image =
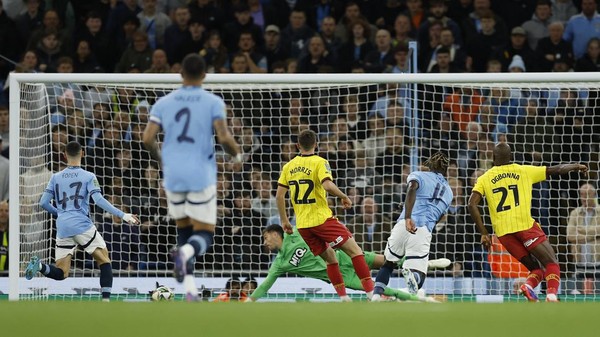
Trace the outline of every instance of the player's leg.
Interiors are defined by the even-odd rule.
[[[100,271],[100,284],[102,296],[102,301],[109,301],[112,290],[113,279],[113,275],[110,257],[107,249],[98,247],[91,254],[94,259],[99,267]]]
[[[384,293],[390,278],[399,261],[403,259],[405,248],[406,235],[410,234],[405,229],[404,220],[400,220],[392,229],[391,233],[385,248],[384,253],[385,260],[380,267],[375,282],[373,301],[378,301]]]
[[[553,249],[548,240],[545,240],[529,250],[545,268],[544,275],[546,282],[546,293],[547,295],[546,300],[552,302],[558,301],[557,296],[558,290],[560,283],[560,268]]]
[[[335,252],[332,248],[327,246],[319,255],[326,263],[326,269],[328,277],[332,284],[336,292],[342,301],[350,301],[350,298],[347,296],[346,287],[339,265]]]
[[[422,288],[426,278],[429,256],[431,237],[432,236],[427,227],[418,227],[415,234],[409,234],[406,241],[405,260],[402,266],[402,273],[407,284],[408,289],[411,294],[416,294],[418,290]]]
[[[521,241],[514,232],[510,234],[507,234],[498,238],[500,242],[509,253],[516,259],[521,262],[524,266],[530,270],[530,274],[528,275],[526,283],[520,286],[519,290],[523,296],[525,296],[530,302],[537,302],[538,298],[534,289],[539,283],[543,274],[539,266],[533,259]]]
[[[336,219],[328,219],[322,226],[328,239],[327,242],[335,242],[334,248],[338,247],[351,258],[354,269],[357,275],[360,279],[368,298],[371,299],[373,295],[374,284],[369,267],[365,259],[363,251],[358,245],[347,228]]]
[[[25,271],[26,279],[31,280],[39,271],[46,277],[56,280],[64,280],[68,275],[70,270],[71,258],[77,245],[72,236],[67,238],[57,238],[55,252],[55,264],[44,263],[36,256],[32,257]]]

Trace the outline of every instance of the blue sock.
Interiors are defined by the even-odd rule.
[[[393,268],[386,263],[380,269],[376,277],[374,290],[374,294],[381,295],[383,294],[386,286],[388,285],[390,277],[393,271]]]
[[[193,232],[193,228],[190,226],[182,228],[177,228],[177,246],[180,247],[187,243],[190,237],[192,236]]]
[[[213,242],[214,233],[209,231],[201,230],[199,231],[195,231],[188,241],[188,242],[194,249],[194,256],[200,256],[206,253],[207,250],[209,249]]]
[[[42,267],[40,271],[47,277],[56,280],[64,280],[64,273],[62,269],[56,267],[56,266],[48,264],[43,264],[42,262]]]
[[[100,266],[100,283],[102,295],[102,299],[109,299],[112,291],[113,276],[111,263],[105,263]]]

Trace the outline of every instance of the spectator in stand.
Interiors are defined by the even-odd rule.
[[[360,7],[356,1],[348,1],[345,6],[344,14],[337,24],[335,31],[335,35],[339,38],[342,43],[345,43],[352,39],[351,32],[347,30],[349,25],[359,19],[363,20],[369,25],[369,29],[370,35],[364,35],[368,40],[373,41],[375,38],[375,32],[377,31],[377,27],[369,22],[367,18],[362,15]]]
[[[83,110],[79,109],[73,109],[71,113],[67,115],[66,120],[66,125],[68,126],[70,138],[77,142],[81,144],[85,144],[86,136],[88,131],[88,127],[86,119]]]
[[[574,255],[576,267],[576,276],[584,285],[576,287],[587,294],[600,292],[600,207],[598,203],[598,196],[596,188],[590,183],[582,185],[579,189],[580,206],[574,209],[569,215],[567,229],[567,236],[568,240],[571,244],[571,253]],[[585,284],[585,280],[590,280],[594,283],[591,288]]]
[[[467,124],[465,136],[462,138],[459,144],[460,148],[456,157],[459,171],[459,177],[464,180],[464,179],[468,178],[477,167],[477,155],[478,151],[477,147],[483,130],[481,125],[477,122],[473,121]]]
[[[600,25],[600,16],[597,12],[597,5],[596,0],[582,0],[581,5],[582,11],[581,13],[570,18],[567,24],[563,37],[566,41],[572,44],[573,51],[575,59],[579,59],[585,54],[587,45],[590,39],[595,37],[600,39],[600,30],[596,28]]]
[[[385,149],[386,128],[385,121],[385,117],[376,114],[376,115],[369,116],[368,123],[369,136],[362,142],[362,146],[364,149],[368,160],[373,160],[382,153]]]
[[[214,30],[208,33],[208,38],[203,48],[200,52],[200,55],[204,58],[206,65],[207,73],[224,73],[228,72],[228,55],[227,50],[223,44],[221,36],[219,32]]]
[[[406,144],[404,131],[400,128],[394,127],[386,129],[385,149],[381,156],[376,157],[376,166],[380,175],[392,177],[392,181],[401,181],[402,173],[402,166],[409,163],[410,149]]]
[[[199,53],[203,48],[204,50],[206,40],[207,40],[205,24],[197,18],[193,17],[189,20],[188,29],[189,33],[184,40],[177,50],[177,54],[176,59],[182,60],[187,54],[192,53]]]
[[[164,48],[170,63],[181,62],[179,50],[190,33],[189,30],[190,12],[187,7],[180,7],[175,10],[175,20],[165,31],[165,39]]]
[[[245,301],[247,297],[248,297],[246,293],[242,291],[242,282],[236,277],[234,278],[230,278],[227,282],[223,293],[222,293],[212,300],[215,302],[222,302],[241,301]]]
[[[395,64],[391,71],[393,73],[406,73],[409,71],[408,48],[407,44],[399,44],[393,49],[394,55]]]
[[[124,22],[118,31],[115,38],[117,45],[119,49],[119,55],[121,55],[126,49],[132,45],[133,41],[134,33],[138,31],[141,25],[139,20],[137,16],[131,16],[126,18]]]
[[[263,173],[257,182],[253,182],[254,190],[254,197],[251,202],[252,206],[252,210],[261,214],[266,220],[274,216],[278,215],[276,200],[273,194],[273,189],[271,183],[271,179],[267,173]]]
[[[108,16],[106,27],[106,31],[111,39],[114,39],[118,36],[119,32],[127,20],[132,17],[136,17],[140,13],[142,9],[138,5],[138,0],[123,0],[118,2],[111,9]]]
[[[286,72],[289,73],[297,73],[297,66],[298,64],[297,59],[291,58],[290,58],[286,60]]]
[[[102,69],[98,63],[95,57],[91,52],[89,42],[85,40],[80,40],[77,44],[73,66],[75,73],[97,73],[102,71]]]
[[[489,73],[498,73],[502,72],[502,66],[501,62],[495,59],[490,59],[486,64],[486,72]]]
[[[340,47],[338,60],[340,65],[340,72],[350,72],[352,65],[363,65],[366,55],[374,49],[373,44],[367,39],[370,35],[370,25],[365,21],[361,19],[349,23],[348,28],[350,31],[350,39]]]
[[[141,24],[140,31],[145,32],[148,37],[149,46],[153,49],[164,47],[164,38],[167,27],[171,25],[171,19],[165,13],[158,11],[156,6],[157,0],[142,0],[142,11],[137,16],[139,19]]]
[[[111,116],[110,111],[108,105],[100,102],[93,104],[92,121],[91,126],[88,131],[87,139],[86,144],[87,149],[93,148],[96,144],[97,140],[102,139],[102,134],[103,130],[106,126],[111,124]]]
[[[520,55],[514,55],[512,60],[508,67],[508,72],[526,72],[526,67]]]
[[[16,25],[12,18],[8,17],[6,10],[4,9],[2,1],[0,0],[0,54],[11,60],[17,60],[23,49],[25,42],[20,40]],[[4,60],[0,60],[0,95],[2,93],[4,83],[3,82],[9,71],[13,68],[12,65]],[[3,97],[0,96],[0,104],[2,104]]]
[[[40,9],[41,0],[25,0],[27,10],[16,18],[15,21],[19,36],[20,40],[25,42],[29,41],[32,33],[39,28],[43,27],[43,10]]]
[[[248,4],[250,13],[254,24],[258,25],[263,31],[269,25],[275,22],[276,18],[278,14],[271,4],[265,2],[264,4],[259,0],[248,0]]]
[[[256,50],[256,44],[253,37],[252,33],[248,31],[242,31],[239,35],[239,40],[237,46],[238,47],[237,52],[243,54],[246,58],[246,62],[248,65],[250,73],[267,73],[267,61],[266,57]]]
[[[270,25],[266,27],[264,36],[265,42],[264,51],[268,66],[271,71],[273,71],[273,65],[278,62],[282,62],[286,60],[289,56],[289,46],[281,43],[281,39],[280,30],[276,25]]]
[[[226,15],[221,7],[216,5],[215,1],[209,0],[190,0],[188,6],[190,10],[191,17],[198,18],[204,22],[205,22],[208,30],[212,30],[215,29],[220,30],[226,21]]]
[[[377,7],[373,8],[370,6],[365,6],[365,8],[368,12],[369,21],[373,22],[376,26],[381,27],[385,27],[392,28],[395,20],[399,14],[403,12],[406,8],[405,4],[401,1],[395,0],[388,1],[382,1],[378,2]]]
[[[574,5],[572,0],[552,0],[552,18],[563,23],[563,24],[569,21],[569,19],[578,13],[578,8]]]
[[[556,21],[548,25],[549,36],[539,40],[537,47],[536,52],[540,58],[539,70],[542,71],[547,72],[552,70],[554,65],[558,61],[565,61],[569,65],[573,63],[572,45],[563,39],[564,27],[563,23]]]
[[[540,114],[540,107],[537,99],[528,99],[524,116],[519,117],[508,136],[508,143],[513,144],[515,160],[517,163],[528,164],[546,162],[552,162],[552,155],[551,151],[546,151],[545,147],[553,143],[552,137],[553,130],[551,125],[543,114]]]
[[[106,243],[107,248],[111,256],[111,262],[113,270],[126,271],[133,271],[138,269],[140,249],[139,225],[131,225],[125,222],[120,218],[113,215],[109,221],[105,222],[101,225],[100,231]],[[119,197],[108,198],[111,203],[115,205],[120,205],[121,209],[127,209],[127,206],[123,204]]]
[[[410,17],[411,27],[413,32],[416,32],[420,26],[424,23],[426,19],[425,17],[425,13],[423,9],[423,0],[407,0],[406,2],[407,10],[404,12]]]
[[[249,6],[245,2],[241,2],[233,8],[235,20],[232,21],[224,25],[223,34],[225,45],[229,51],[233,51],[237,49],[239,42],[240,36],[242,32],[249,32],[257,45],[261,48],[264,44],[261,27],[255,24],[251,15]]]
[[[475,39],[478,35],[483,33],[484,28],[484,24],[482,21],[483,16],[489,19],[490,15],[494,22],[493,30],[500,36],[504,38],[509,34],[505,22],[502,18],[491,11],[491,5],[490,0],[474,0],[473,5],[473,12],[471,12],[466,20],[462,22],[463,33],[467,42]],[[489,33],[484,35],[491,35]]]
[[[498,116],[498,123],[511,127],[515,122],[523,113],[522,109],[526,105],[522,102],[521,97],[514,97],[508,89],[502,88],[492,88],[488,96],[489,98],[490,105],[494,107],[495,112]]]
[[[142,32],[136,32],[133,36],[133,44],[126,49],[116,67],[115,72],[126,73],[133,66],[137,67],[142,72],[150,68],[152,57],[152,50],[149,46],[148,41],[148,36]]]
[[[407,129],[409,122],[405,115],[404,108],[401,104],[396,101],[390,101],[387,107],[385,120],[386,124],[386,128],[399,128],[403,130],[409,130]]]
[[[445,111],[450,113],[451,119],[461,132],[465,132],[467,124],[475,119],[484,100],[478,90],[468,87],[459,87],[454,90],[455,91],[446,97],[443,107]]]
[[[335,35],[336,23],[334,17],[330,16],[325,16],[321,21],[320,29],[320,34],[326,46],[326,48],[333,58],[337,60],[342,43],[340,38]]]
[[[64,148],[69,141],[69,132],[67,126],[64,124],[57,124],[52,127],[51,132],[51,144],[50,149],[47,154],[47,158],[46,162],[48,166],[48,169],[56,173],[66,167],[67,162],[64,156]]]
[[[456,44],[460,46],[463,44],[461,31],[459,25],[453,20],[446,15],[448,9],[445,0],[429,0],[429,15],[425,21],[421,25],[418,29],[418,33],[417,33],[419,44],[423,46],[428,44],[428,34],[430,25],[435,22],[440,22],[443,28],[450,30],[455,39]]]
[[[390,72],[395,63],[394,54],[392,51],[391,38],[390,33],[384,29],[380,29],[376,35],[376,50],[373,50],[366,55],[364,64],[367,72],[375,73]]]
[[[530,20],[523,23],[522,28],[526,31],[528,44],[531,50],[536,50],[539,40],[549,36],[549,25],[553,22],[551,8],[551,4],[550,0],[538,0],[536,7],[535,12]]]
[[[502,63],[504,71],[508,70],[508,67],[515,55],[519,55],[524,62],[526,69],[534,70],[538,60],[536,55],[526,42],[526,31],[521,27],[519,26],[512,29],[509,44],[503,48],[497,50],[492,57],[498,60]]]
[[[230,72],[238,74],[249,73],[250,69],[248,63],[247,58],[244,54],[240,53],[236,53],[232,58],[230,64]]]
[[[102,18],[100,14],[92,11],[87,14],[85,21],[85,28],[77,31],[75,38],[75,44],[82,40],[85,40],[89,42],[91,51],[92,51],[101,67],[106,70],[113,69],[119,55],[115,50],[110,39],[102,29]]]
[[[102,132],[102,138],[96,140],[95,145],[90,154],[84,157],[87,169],[96,174],[102,186],[108,186],[112,178],[112,168],[116,166],[115,162],[117,153],[123,148],[121,141],[121,136],[116,128],[110,123],[105,123],[105,128]]]
[[[458,70],[470,70],[471,64],[467,65],[467,56],[464,50],[458,45],[454,43],[454,38],[452,30],[448,28],[442,28],[440,35],[439,43],[432,52],[430,58],[423,63],[427,66],[426,71],[430,73],[432,69],[437,63],[437,51],[443,48],[447,48],[450,54],[450,58],[451,66]],[[472,61],[471,59],[468,60]]]
[[[477,20],[478,24],[481,28],[471,36],[467,35],[467,53],[472,59],[472,72],[483,72],[491,54],[505,45],[506,41],[506,36],[500,30],[496,29],[496,21],[497,19],[493,12],[486,10],[477,15]],[[482,2],[486,0],[478,0]]]
[[[161,49],[155,49],[152,55],[152,62],[150,68],[144,71],[146,73],[170,73],[170,66],[168,63],[167,55],[165,51]]]
[[[457,125],[453,123],[448,113],[442,113],[439,119],[433,124],[433,128],[428,138],[424,140],[425,147],[424,145],[422,156],[426,158],[437,151],[441,151],[448,154],[452,158],[457,158],[457,151],[459,147],[460,131]]]
[[[436,56],[436,63],[431,69],[430,73],[457,73],[462,71],[451,62],[451,54],[450,50],[445,47],[442,47],[437,50],[435,54]]]
[[[393,46],[408,45],[408,42],[413,41],[415,35],[411,29],[410,18],[406,14],[402,13],[396,17],[394,23],[394,27],[393,31],[392,44]]]
[[[63,54],[59,40],[58,40],[56,31],[49,30],[44,32],[41,39],[36,47],[36,54],[38,55],[39,69],[43,72],[51,73],[56,72],[58,58],[59,59]]]
[[[10,171],[9,164],[9,160],[3,156],[0,155],[0,200],[5,200],[9,198],[9,169]],[[3,142],[3,137],[0,132],[0,148],[2,148]]]
[[[349,221],[347,225],[358,245],[365,251],[369,251],[377,253],[383,253],[387,240],[392,228],[392,220],[381,214],[379,210],[379,206],[372,197],[365,197],[362,201],[360,214]]]
[[[353,187],[357,188],[359,195],[370,195],[374,194],[373,186],[375,185],[377,174],[376,170],[375,170],[373,161],[368,158],[364,149],[359,149],[355,151],[355,158],[353,167],[348,167],[345,171],[345,177],[339,179],[341,180],[345,178],[344,185],[346,188]]]
[[[58,12],[55,10],[51,9],[44,12],[43,25],[39,28],[33,32],[27,44],[27,49],[31,49],[36,47],[43,37],[46,31],[54,31],[57,33],[57,37],[64,51],[71,51],[72,47],[71,45],[72,37],[72,33],[66,29],[60,26],[61,24]]]
[[[422,50],[419,56],[419,63],[422,67],[426,66],[429,60],[431,60],[427,58],[431,56],[436,48],[436,47],[440,45],[440,39],[441,31],[443,27],[441,22],[435,21],[429,25],[428,32],[428,36],[427,43],[418,47]]]
[[[323,40],[320,36],[316,35],[309,40],[308,49],[308,54],[299,58],[298,62],[298,66],[297,73],[315,73],[319,72],[319,68],[323,66],[329,66],[335,69],[336,65],[336,60],[334,60],[332,56],[325,47],[325,44]]]
[[[578,72],[593,72],[600,71],[600,38],[592,38],[588,41],[587,48],[587,52],[581,57],[576,61],[575,65],[574,70]]]
[[[289,48],[291,58],[298,58],[304,50],[308,41],[315,33],[306,23],[306,13],[297,9],[293,9],[289,17],[289,24],[281,33],[281,42],[284,48]]]

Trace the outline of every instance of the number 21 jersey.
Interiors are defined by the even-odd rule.
[[[296,228],[306,228],[315,227],[320,225],[333,216],[332,212],[327,203],[327,193],[321,184],[326,180],[333,180],[330,166],[327,160],[317,155],[298,155],[283,167],[278,183],[281,186],[289,188],[289,194],[296,216]]]
[[[509,164],[493,167],[479,177],[472,191],[477,192],[486,198],[488,206],[493,229],[495,234],[499,236],[529,229],[533,226],[534,220],[531,215],[532,185],[546,179],[546,167],[514,164]]]
[[[199,87],[189,86],[184,86],[159,99],[152,108],[150,115],[150,121],[162,126],[164,137],[162,148],[162,165],[165,190],[172,192],[185,192],[200,191],[216,183],[217,170],[214,152],[213,127],[213,122],[218,119],[226,119],[225,104],[221,98]]]

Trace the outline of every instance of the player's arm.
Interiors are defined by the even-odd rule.
[[[351,208],[352,204],[351,200],[341,191],[333,181],[329,179],[325,179],[322,183],[323,188],[330,194],[335,196],[341,199],[343,208],[347,209]]]
[[[118,217],[131,224],[139,224],[140,222],[138,218],[134,214],[125,213],[117,208],[104,198],[101,193],[98,191],[92,194],[92,197],[96,205],[100,206],[104,210]]]
[[[229,155],[233,157],[235,161],[240,162],[242,161],[242,155],[239,148],[239,145],[234,138],[227,127],[227,123],[226,119],[216,119],[213,123],[213,127],[216,133],[218,142]]]
[[[406,199],[404,207],[405,213],[405,222],[406,228],[410,233],[415,234],[417,229],[414,223],[411,218],[412,216],[412,210],[416,201],[416,197],[417,191],[419,187],[419,184],[417,180],[411,180],[408,185]]]
[[[273,272],[270,270],[266,278],[252,293],[249,298],[253,301],[257,301],[260,298],[266,295],[269,290],[273,285],[277,279],[279,275],[278,273]]]
[[[476,225],[477,230],[482,235],[481,242],[487,250],[491,247],[491,239],[488,232],[483,223],[483,220],[480,213],[478,205],[481,202],[482,196],[479,192],[473,191],[470,196],[468,203],[469,212]]]
[[[586,165],[578,164],[562,164],[558,165],[547,167],[546,172],[546,176],[549,177],[555,175],[561,175],[566,174],[573,171],[584,172],[584,173],[588,171],[588,167]]]
[[[58,215],[58,211],[51,203],[53,196],[50,192],[46,191],[44,191],[39,202],[39,205],[49,213],[54,216],[56,217]]]
[[[155,160],[160,163],[161,161],[161,156],[160,151],[158,145],[156,141],[157,135],[160,132],[161,128],[160,124],[150,120],[147,125],[144,131],[143,136],[143,142],[147,150],[149,151],[151,158]]]
[[[287,213],[286,203],[285,196],[289,188],[279,183],[276,193],[276,203],[278,211],[280,217],[280,221],[281,225],[286,233],[291,234],[293,233],[293,229],[289,220]]]

